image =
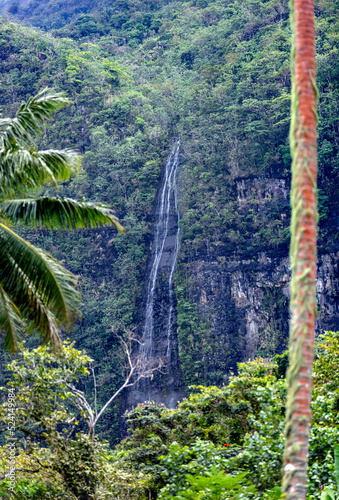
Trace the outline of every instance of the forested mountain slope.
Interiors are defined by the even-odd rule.
[[[152,19],[154,11],[155,12],[168,3],[163,0],[118,0],[114,1],[106,0],[100,0],[96,2],[92,0],[47,0],[43,1],[39,0],[20,0],[16,1],[8,0],[0,0],[0,7],[2,12],[16,19],[24,20],[28,24],[49,30],[65,26],[72,29],[75,25],[81,27],[76,30],[76,37],[91,36],[100,36],[104,34],[112,34],[112,28],[119,28],[126,23],[130,24],[129,28],[133,27],[133,19],[142,13],[148,13],[147,18]],[[147,23],[149,29],[152,23],[152,21]]]
[[[179,199],[181,238],[175,282],[177,302],[179,357],[186,387],[193,383],[220,384],[240,359],[259,353],[267,357],[285,347],[288,328],[288,268],[290,159],[288,141],[290,98],[290,32],[287,1],[261,0],[166,2],[126,0],[114,2],[36,2],[3,3],[4,18],[0,30],[0,94],[3,113],[13,113],[19,102],[47,85],[66,92],[74,101],[70,109],[60,112],[40,142],[57,147],[76,147],[84,154],[83,171],[62,189],[65,194],[112,204],[128,231],[126,237],[106,229],[72,235],[31,233],[30,238],[50,251],[81,277],[84,318],[71,335],[97,360],[102,396],[119,384],[120,371],[115,352],[116,340],[111,330],[122,331],[140,323],[145,275],[153,225],[153,214],[163,166],[173,143],[180,135],[182,148],[179,178]],[[339,26],[337,4],[325,1],[316,1],[319,105],[319,283],[320,327],[338,328],[336,313],[338,306],[339,153],[338,146],[339,59],[337,47]],[[112,407],[103,425],[111,427],[117,411]]]

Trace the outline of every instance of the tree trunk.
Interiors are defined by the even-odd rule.
[[[317,222],[316,191],[317,162],[316,113],[317,92],[315,81],[315,37],[313,0],[291,0],[291,21],[293,37],[292,46],[292,98],[290,140],[292,159],[292,179],[291,200],[292,210],[290,255],[292,272],[291,286],[290,357],[290,364],[287,376],[288,388],[285,431],[286,435],[283,475],[283,490],[287,500],[305,500],[306,494],[309,428],[311,415],[310,407],[311,399],[314,332],[316,313],[316,235]]]

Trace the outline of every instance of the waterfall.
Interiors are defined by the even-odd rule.
[[[166,357],[170,360],[171,352],[171,333],[174,317],[174,303],[173,276],[175,268],[178,251],[179,233],[179,217],[177,203],[177,198],[176,177],[179,157],[180,141],[179,139],[174,146],[166,162],[164,178],[160,192],[155,217],[155,224],[154,237],[152,247],[152,263],[146,287],[146,301],[142,351],[146,358],[151,358],[154,352],[154,305],[157,280],[161,271],[165,271],[168,278],[168,296],[169,304],[165,314],[166,334]]]
[[[155,211],[152,243],[144,290],[142,336],[139,354],[143,360],[150,362],[150,366],[157,365],[158,361],[164,362],[164,371],[155,375],[154,379],[142,380],[130,389],[126,402],[126,408],[130,408],[146,400],[164,404],[169,408],[173,408],[186,396],[180,364],[178,348],[178,340],[176,332],[176,298],[173,280],[179,246],[179,216],[177,200],[177,189],[176,182],[179,160],[180,140],[177,140],[168,156],[164,170],[162,182],[158,193]]]
[[[180,231],[179,222],[179,215],[177,203],[177,192],[176,175],[177,165],[174,175],[173,197],[174,199],[174,211],[176,218],[176,227],[175,242],[172,263],[169,278],[169,309],[167,329],[167,348],[166,355],[168,359],[170,359],[171,351],[171,330],[173,322],[174,302],[173,280],[173,276],[176,264],[179,246],[179,235]],[[178,151],[179,153],[180,140],[178,142]],[[178,157],[176,160],[176,166],[178,163]]]

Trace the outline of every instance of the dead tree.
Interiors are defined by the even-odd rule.
[[[148,358],[143,354],[139,350],[138,354],[133,354],[133,345],[136,343],[141,345],[140,340],[130,331],[125,330],[126,339],[116,333],[115,334],[119,339],[122,347],[121,358],[124,374],[124,382],[117,391],[113,394],[99,411],[97,411],[97,386],[94,368],[92,368],[94,387],[94,411],[87,400],[83,392],[79,390],[72,384],[67,384],[67,387],[74,397],[74,402],[77,408],[82,412],[89,427],[89,436],[93,439],[95,431],[95,426],[105,411],[125,388],[133,386],[142,379],[153,378],[155,372],[161,372],[165,365],[164,360],[157,358]]]

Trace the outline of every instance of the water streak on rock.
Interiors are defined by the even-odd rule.
[[[143,342],[142,351],[146,358],[151,358],[154,350],[154,304],[157,281],[160,271],[165,268],[169,269],[168,278],[169,307],[166,312],[167,316],[167,329],[166,333],[167,337],[167,343],[166,356],[170,359],[171,351],[171,330],[173,322],[174,310],[174,301],[173,278],[178,251],[179,231],[178,219],[179,219],[177,203],[176,178],[179,157],[180,141],[179,139],[174,146],[168,158],[165,168],[165,172],[163,184],[161,189],[157,207],[154,237],[152,247],[152,264],[146,287],[146,307],[145,320],[143,332]],[[175,222],[174,226],[175,234],[172,234],[173,230],[173,217],[175,218]]]

